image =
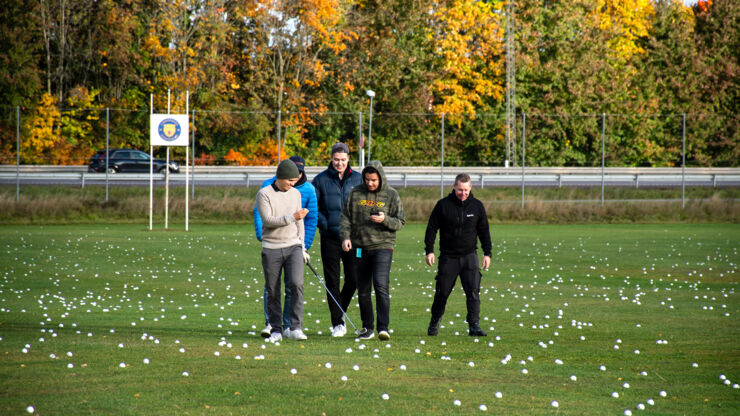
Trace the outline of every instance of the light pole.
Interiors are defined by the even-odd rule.
[[[369,162],[370,161],[371,151],[372,135],[371,137],[372,129],[372,122],[373,100],[374,95],[375,97],[375,92],[372,90],[367,90],[366,93],[370,98],[370,108],[369,117],[368,148],[368,152],[367,161]]]

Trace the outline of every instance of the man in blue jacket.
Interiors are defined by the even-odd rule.
[[[304,242],[305,250],[308,251],[312,245],[315,235],[318,218],[317,197],[314,186],[308,181],[305,172],[305,160],[299,156],[291,156],[290,158],[297,166],[300,174],[299,179],[293,187],[297,189],[301,195],[301,202],[302,208],[308,209],[308,213],[304,219]],[[283,312],[283,328],[290,329],[291,294],[287,280],[285,286],[285,298]],[[256,203],[253,211],[256,236],[261,243],[263,228],[262,221]],[[265,286],[264,297],[264,311],[266,327],[261,332],[261,336],[265,338],[270,337],[272,328],[269,323],[267,307],[267,289]],[[275,182],[276,176],[263,182],[261,188],[267,187]],[[287,334],[282,334],[287,337]]]
[[[331,162],[328,168],[314,178],[313,184],[316,189],[318,201],[318,226],[321,237],[321,252],[324,276],[329,293],[327,293],[327,301],[330,311],[332,330],[332,337],[343,337],[346,333],[346,328],[341,310],[331,298],[332,296],[340,302],[344,311],[346,311],[356,291],[356,279],[353,254],[342,250],[339,232],[341,214],[345,203],[353,188],[363,182],[360,172],[353,171],[349,165],[349,149],[346,144],[340,142],[333,145],[331,151]],[[344,266],[344,285],[340,291],[340,261]]]

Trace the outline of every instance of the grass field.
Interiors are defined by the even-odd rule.
[[[681,188],[605,188],[605,205],[601,206],[601,191],[600,187],[584,188],[531,188],[526,190],[524,209],[521,205],[521,189],[516,187],[473,189],[473,194],[485,204],[490,219],[495,223],[519,224],[626,223],[707,222],[736,223],[740,221],[740,188],[686,188],[686,207],[681,206]],[[89,186],[83,189],[67,186],[24,186],[20,191],[20,200],[16,202],[16,186],[0,186],[0,224],[26,225],[32,224],[109,223],[149,223],[149,189],[145,187],[111,187],[107,204],[104,186]],[[251,222],[254,197],[259,188],[253,187],[198,187],[194,199],[189,200],[189,220],[195,224],[227,224]],[[408,221],[425,222],[440,195],[439,187],[410,187],[398,189]],[[169,218],[174,222],[184,223],[185,211],[184,187],[170,189]],[[154,221],[164,222],[164,189],[158,186],[154,191]]]
[[[435,272],[423,263],[423,225],[408,225],[399,235],[391,276],[391,341],[334,339],[329,336],[329,316],[324,291],[312,275],[306,274],[304,325],[309,340],[268,344],[261,339],[263,278],[252,225],[220,226],[194,225],[190,231],[146,231],[143,225],[1,226],[0,239],[0,415],[27,414],[27,408],[40,415],[121,414],[313,414],[482,414],[481,407],[491,414],[641,414],[740,415],[740,297],[738,291],[740,224],[608,225],[495,225],[493,268],[484,274],[481,292],[481,323],[490,336],[474,339],[466,335],[464,296],[458,283],[450,299],[439,336],[426,336]],[[355,304],[349,312],[356,325],[361,320]],[[311,250],[315,265],[320,266],[317,243]]]

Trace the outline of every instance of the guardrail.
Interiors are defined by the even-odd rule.
[[[740,183],[740,168],[679,168],[605,168],[602,175],[602,168],[545,168],[539,167],[525,168],[523,176],[521,168],[489,168],[447,167],[443,176],[439,167],[386,167],[386,177],[393,187],[453,185],[455,174],[464,172],[470,175],[475,187],[527,186],[550,187],[578,186],[641,187],[676,187],[685,186],[738,187]],[[0,165],[0,184],[49,185],[55,184],[76,186],[97,185],[108,183],[114,185],[143,186],[149,183],[149,173],[120,173],[114,174],[88,173],[85,166],[24,166]],[[190,174],[190,179],[195,186],[257,186],[274,175],[274,167],[198,166]],[[169,183],[174,186],[185,186],[185,173],[170,174]],[[322,171],[325,167],[308,167],[307,174],[310,178]],[[163,183],[166,175],[157,173],[152,176],[157,185]]]

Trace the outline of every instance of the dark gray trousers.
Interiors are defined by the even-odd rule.
[[[303,250],[300,245],[279,249],[262,248],[262,263],[265,279],[265,284],[267,291],[267,305],[269,322],[272,327],[272,332],[283,332],[282,324],[283,320],[281,306],[281,273],[284,269],[286,283],[290,289],[292,306],[290,314],[291,330],[302,329],[303,308],[304,300],[304,283],[303,279],[304,271]]]

